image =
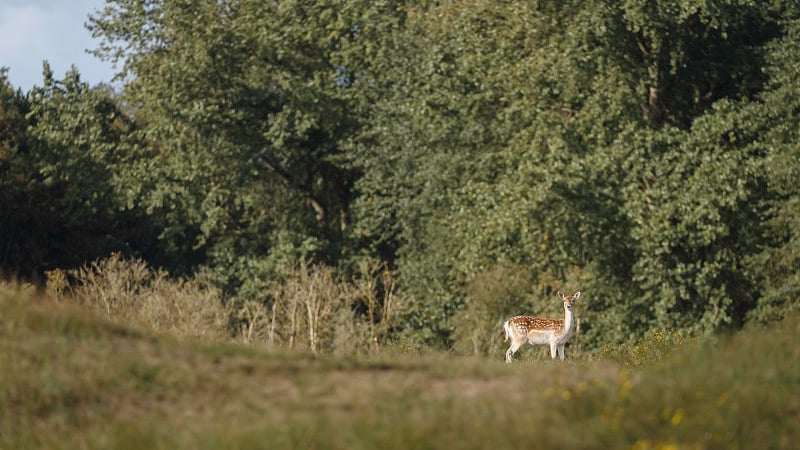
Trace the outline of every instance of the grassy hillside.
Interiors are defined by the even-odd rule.
[[[786,321],[772,330],[749,330],[714,343],[685,344],[673,357],[651,367],[630,371],[609,360],[534,361],[529,356],[508,367],[497,359],[459,358],[443,354],[422,355],[388,351],[369,357],[349,358],[269,351],[256,347],[217,343],[188,343],[108,321],[87,309],[63,306],[16,289],[0,289],[0,449],[48,448],[213,449],[240,448],[378,449],[529,448],[553,449],[666,448],[794,448],[800,437],[800,319]]]

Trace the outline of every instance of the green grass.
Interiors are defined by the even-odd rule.
[[[369,357],[350,358],[275,351],[226,343],[187,342],[110,322],[83,308],[71,308],[40,299],[31,293],[0,289],[0,449],[48,448],[159,449],[377,449],[539,448],[543,449],[678,448],[795,448],[800,434],[800,319],[787,320],[772,330],[749,330],[711,344],[684,343],[667,359],[632,371],[613,359],[556,362],[522,359],[508,367],[499,355],[492,360],[437,354],[422,355],[388,351]]]

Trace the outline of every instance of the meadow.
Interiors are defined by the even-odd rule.
[[[754,328],[710,340],[681,340],[657,333],[624,349],[608,349],[595,355],[567,353],[566,362],[550,361],[533,348],[507,366],[499,353],[495,358],[467,357],[441,352],[418,352],[398,345],[354,354],[317,354],[207,337],[186,339],[121,320],[112,320],[100,309],[55,300],[28,287],[7,283],[0,287],[0,449],[94,449],[276,449],[287,448],[328,449],[447,448],[636,449],[795,448],[800,432],[800,319],[790,318],[768,329]]]

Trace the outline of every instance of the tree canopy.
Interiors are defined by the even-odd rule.
[[[467,337],[457,327],[499,322],[505,314],[560,311],[551,298],[558,289],[582,289],[583,340],[588,347],[635,338],[654,328],[702,334],[779,318],[798,308],[800,247],[798,118],[800,41],[798,9],[793,3],[737,0],[569,1],[565,2],[330,0],[255,1],[111,0],[91,17],[88,27],[102,42],[95,54],[118,63],[120,89],[85,86],[75,68],[60,81],[45,67],[43,86],[22,94],[0,75],[0,259],[2,272],[34,276],[55,267],[73,266],[117,250],[139,256],[178,275],[208,267],[229,299],[263,299],[266,286],[299,261],[314,261],[354,275],[365,261],[382,261],[396,276],[403,310],[394,333],[420,344],[450,346]],[[503,276],[516,281],[501,289]]]

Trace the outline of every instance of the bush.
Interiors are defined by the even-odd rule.
[[[273,281],[261,299],[232,299],[226,302],[222,293],[202,271],[190,279],[173,278],[164,270],[150,268],[143,260],[127,259],[116,254],[75,270],[54,270],[47,273],[47,294],[56,301],[77,303],[101,311],[114,321],[135,324],[183,338],[213,340],[235,340],[245,343],[264,343],[274,347],[322,352],[354,353],[376,350],[382,342],[386,342],[394,322],[394,280],[383,264],[364,265],[359,276],[349,280],[329,266],[300,264],[288,271],[280,281]]]
[[[310,265],[302,263],[287,272],[283,280],[275,283],[266,291],[264,300],[253,299],[242,302],[236,310],[240,338],[245,342],[265,342],[272,346],[293,349],[307,349],[314,353],[326,352],[353,353],[373,349],[386,339],[393,319],[394,282],[389,272],[381,265],[363,266],[360,276],[350,281],[327,265]]]
[[[108,258],[99,260],[78,269],[66,271],[56,270],[47,273],[47,293],[57,301],[71,301],[103,311],[111,320],[135,324],[186,339],[224,340],[230,339],[229,326],[229,310],[223,304],[222,294],[202,272],[189,279],[170,278],[168,273],[161,269],[151,269],[144,261],[137,259],[124,259],[117,253]]]
[[[638,369],[653,366],[668,359],[673,354],[686,344],[687,340],[682,334],[675,330],[651,330],[632,344],[622,344],[614,347],[605,344],[595,356],[605,359],[610,359],[629,369]]]

